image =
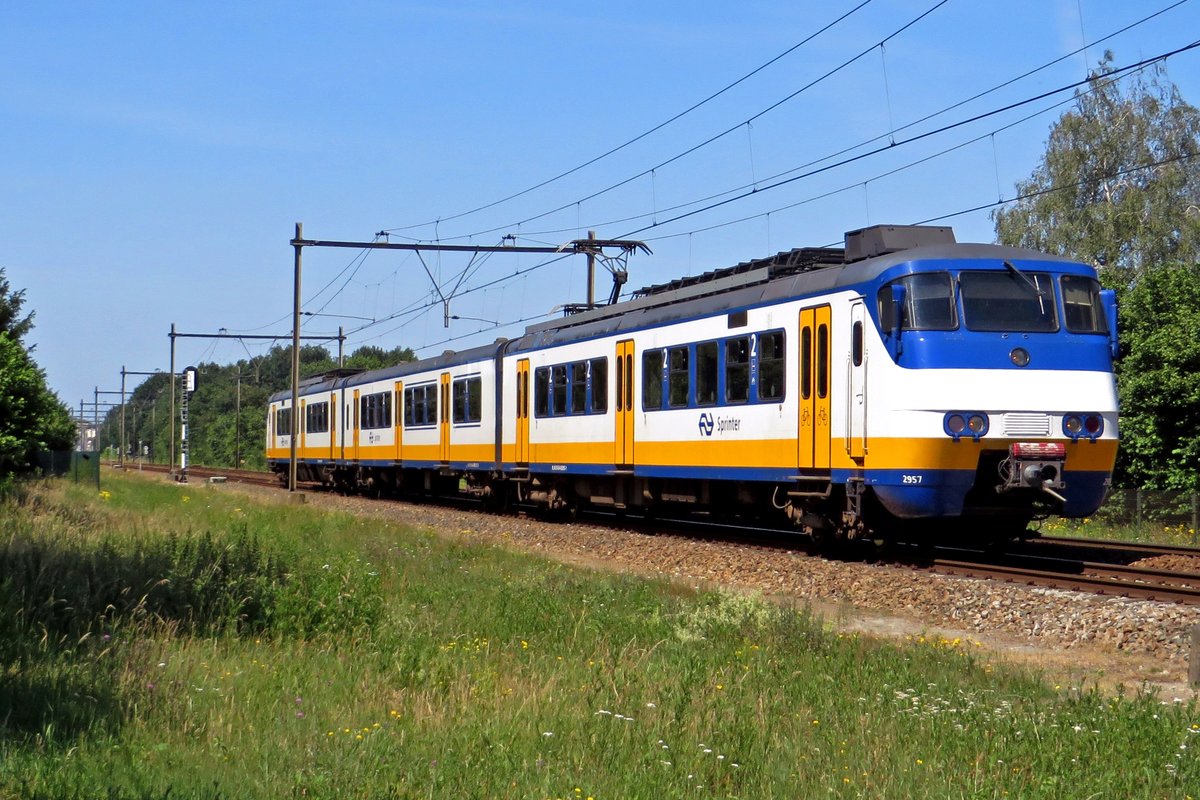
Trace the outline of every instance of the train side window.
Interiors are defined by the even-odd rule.
[[[366,430],[387,428],[391,426],[391,393],[386,391],[362,396],[360,400],[360,414],[361,428]]]
[[[405,398],[404,407],[404,415],[405,425],[410,427],[424,424],[424,400],[425,386],[407,387],[404,391]]]
[[[718,342],[707,342],[696,345],[696,403],[700,406],[710,406],[717,404],[718,384]]]
[[[689,348],[685,346],[669,348],[668,355],[669,360],[668,381],[668,406],[673,407],[684,407],[688,406],[690,385],[689,364]]]
[[[305,429],[306,433],[327,433],[329,429],[329,421],[328,414],[329,406],[328,402],[321,402],[306,406],[305,411]]]
[[[590,413],[607,413],[607,358],[597,358],[590,361],[590,378],[591,382],[590,393]]]
[[[750,357],[750,345],[748,336],[726,340],[725,345],[725,403],[746,403],[749,398]]]
[[[663,404],[663,377],[664,363],[662,350],[656,349],[643,352],[642,379],[643,409],[648,410],[661,409]]]
[[[819,399],[825,399],[828,395],[829,367],[829,346],[828,325],[822,324],[817,327],[817,355],[816,359],[817,375],[817,395]]]
[[[550,412],[552,416],[559,416],[568,413],[567,399],[568,383],[567,368],[565,364],[551,367],[551,405]]]
[[[852,330],[852,359],[854,367],[861,366],[863,362],[864,350],[864,330],[862,321],[855,321]]]
[[[458,424],[481,422],[481,378],[476,376],[458,379],[453,382],[453,421]]]
[[[587,362],[576,362],[570,365],[570,415],[580,415],[586,412]]]
[[[535,389],[534,393],[535,405],[535,415],[538,417],[544,417],[549,416],[549,390],[550,372],[548,368],[544,367],[540,367],[535,370]]]
[[[783,331],[774,331],[758,335],[758,399],[762,401],[781,401],[785,395],[786,374],[785,359],[785,340]]]

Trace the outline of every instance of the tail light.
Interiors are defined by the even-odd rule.
[[[1062,430],[1073,442],[1081,438],[1086,438],[1091,441],[1095,441],[1104,431],[1104,420],[1102,415],[1095,413],[1069,413],[1063,416]]]

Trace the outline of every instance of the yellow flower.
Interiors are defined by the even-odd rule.
[[[919,765],[923,765],[924,763],[924,761],[923,760],[918,758],[917,760],[916,758],[916,763]]]

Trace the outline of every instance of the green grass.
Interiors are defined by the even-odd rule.
[[[971,642],[920,637],[903,646],[837,634],[804,612],[725,592],[693,593],[665,583],[585,571],[488,546],[448,540],[383,521],[249,499],[227,488],[181,487],[124,476],[108,481],[107,496],[62,483],[29,488],[0,508],[0,797],[55,798],[507,797],[520,798],[1020,797],[1200,797],[1200,709],[1142,694],[1111,696],[1089,688],[1047,686],[1034,676],[995,664]]]

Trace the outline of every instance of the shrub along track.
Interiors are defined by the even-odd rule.
[[[318,490],[304,492],[307,503],[365,516],[384,517],[474,543],[523,549],[554,559],[599,569],[627,571],[664,577],[693,586],[720,586],[757,591],[783,602],[810,605],[833,624],[849,630],[889,636],[964,639],[1049,670],[1062,681],[1141,682],[1163,686],[1169,694],[1185,695],[1191,629],[1200,624],[1200,606],[1155,601],[963,577],[913,569],[911,563],[833,560],[809,554],[804,537],[775,537],[775,541],[745,541],[732,533],[662,532],[651,533],[618,522],[549,522],[524,514],[497,514],[460,506],[397,500],[380,502]],[[239,489],[279,503],[288,500],[272,476],[254,486],[229,471],[213,470],[228,479],[214,490]],[[1195,557],[1154,553],[1150,558],[1182,558],[1193,564]],[[207,477],[202,470],[192,468],[193,479]]]

